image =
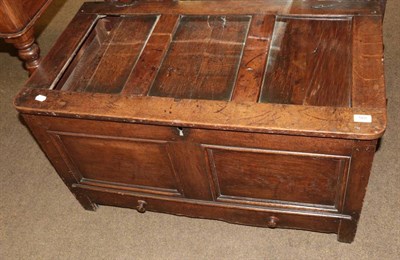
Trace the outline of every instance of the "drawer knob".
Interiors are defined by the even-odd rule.
[[[146,212],[146,208],[145,207],[147,204],[147,202],[143,200],[138,200],[137,212],[138,211],[140,213],[144,213]]]
[[[276,228],[279,221],[279,219],[277,218],[278,217],[272,216],[268,218],[267,226],[270,228]]]

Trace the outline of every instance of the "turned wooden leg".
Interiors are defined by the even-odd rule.
[[[18,37],[5,39],[5,41],[14,45],[14,47],[18,49],[18,55],[20,59],[24,61],[24,67],[28,70],[30,76],[34,72],[39,65],[40,59],[40,50],[38,46],[35,41],[33,27],[25,33]]]

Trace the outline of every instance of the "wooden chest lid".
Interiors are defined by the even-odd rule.
[[[126,3],[86,3],[70,24],[16,99],[15,103],[20,112],[96,118],[106,118],[111,120],[262,132],[364,139],[374,139],[382,135],[386,124],[386,103],[384,89],[380,1],[331,1],[301,0],[223,1],[149,1]],[[35,100],[36,95],[46,96],[46,101],[42,102]],[[368,119],[356,119],[360,114]]]

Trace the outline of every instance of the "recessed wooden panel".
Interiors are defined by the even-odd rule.
[[[260,102],[320,106],[351,107],[352,66],[352,18],[314,18],[310,19],[302,18],[292,18],[278,17],[276,21],[268,59],[264,82]]]
[[[99,20],[94,28],[88,36],[85,42],[65,73],[61,79],[57,87],[65,90],[83,92],[119,93],[125,84],[131,71],[134,66],[155,23],[157,18],[156,16],[135,16],[131,17],[106,17]]]
[[[166,147],[168,142],[123,138],[68,134],[58,134],[59,142],[73,165],[83,178],[92,180],[146,187],[179,190],[179,185],[176,177]]]
[[[244,45],[250,22],[250,16],[183,16],[181,20],[167,54],[154,83],[149,92],[150,96],[163,96],[179,98],[222,100],[229,100],[231,95],[237,74]]]
[[[213,148],[207,150],[211,166],[211,171],[213,176],[216,192],[220,199],[227,198],[251,201],[252,199],[273,200],[302,203],[335,206],[338,199],[338,192],[341,188],[341,182],[347,162],[347,158],[341,158],[312,155],[302,155],[299,153],[290,153],[236,148],[232,150],[219,149]]]

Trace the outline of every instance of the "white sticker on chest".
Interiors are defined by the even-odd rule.
[[[47,97],[43,95],[37,95],[35,98],[35,100],[41,102],[45,101]]]
[[[354,117],[354,122],[365,123],[372,123],[372,116],[370,115],[363,115],[355,114]]]

